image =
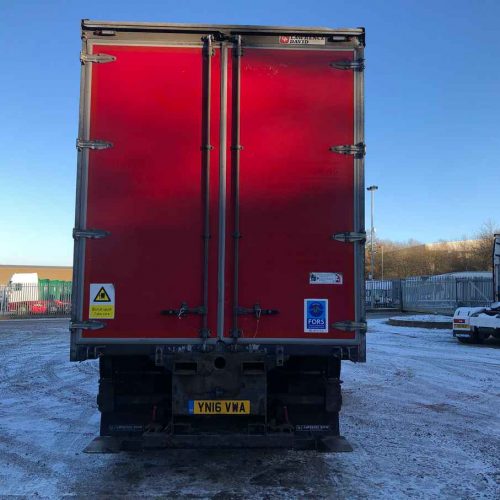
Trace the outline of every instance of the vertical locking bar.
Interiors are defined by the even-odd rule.
[[[240,338],[241,333],[238,327],[239,287],[239,241],[241,237],[240,232],[240,188],[239,184],[240,168],[240,154],[242,147],[240,144],[240,109],[241,87],[240,83],[241,77],[241,58],[242,52],[241,39],[241,35],[236,36],[236,46],[233,50],[234,59],[233,70],[233,96],[234,100],[233,105],[233,143],[232,147],[233,165],[232,175],[233,179],[234,224],[233,229],[234,252],[233,285],[233,309],[231,335],[234,339]]]
[[[222,340],[224,328],[225,298],[225,255],[226,233],[226,169],[227,147],[226,143],[227,123],[227,47],[225,43],[221,41],[221,58],[220,65],[221,69],[220,78],[220,122],[219,153],[219,230],[218,253],[218,293],[217,314],[218,318],[217,327],[217,335]]]
[[[209,336],[208,323],[208,299],[209,289],[208,285],[209,275],[209,251],[210,229],[210,155],[213,148],[210,143],[211,131],[211,123],[210,119],[211,107],[211,79],[213,50],[212,45],[212,35],[208,35],[204,41],[204,62],[205,78],[203,106],[203,123],[202,146],[202,170],[203,208],[204,212],[203,217],[203,232],[202,236],[203,246],[203,266],[202,289],[202,302],[204,310],[202,317],[202,327],[200,332],[200,336],[205,339]]]

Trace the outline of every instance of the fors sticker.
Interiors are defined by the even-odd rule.
[[[328,299],[304,299],[304,331],[307,333],[328,333]]]

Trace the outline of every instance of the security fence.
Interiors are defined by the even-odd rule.
[[[475,277],[432,276],[428,277],[409,278],[402,281],[402,308],[409,311],[436,312],[451,314],[459,307],[477,307],[490,305],[493,300],[493,278]]]
[[[366,306],[368,310],[385,309],[401,309],[401,280],[368,280],[365,285],[365,296]]]
[[[69,316],[71,311],[71,282],[55,280],[39,280],[39,283],[11,283],[8,285],[0,285],[0,317],[7,318],[50,317],[62,317]]]
[[[366,310],[375,310],[385,308],[391,308],[397,310],[421,312],[430,312],[446,314],[452,314],[459,307],[480,307],[489,305],[493,300],[493,278],[471,276],[427,276],[415,277],[399,280],[375,280],[366,282]]]

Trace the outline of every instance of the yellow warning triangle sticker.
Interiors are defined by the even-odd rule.
[[[104,287],[101,287],[94,299],[93,302],[111,302],[111,300],[109,296]]]

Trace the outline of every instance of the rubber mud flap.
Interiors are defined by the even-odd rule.
[[[330,452],[334,453],[341,452],[352,452],[353,449],[350,443],[342,436],[329,436],[322,438],[319,442],[318,450],[324,452]]]

